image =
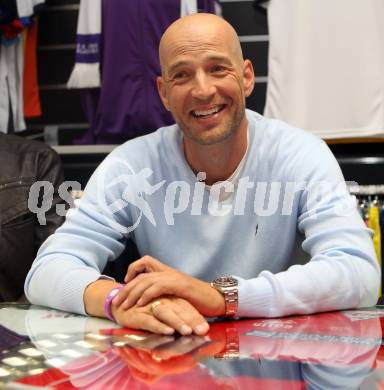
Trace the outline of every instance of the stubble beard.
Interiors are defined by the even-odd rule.
[[[201,145],[212,145],[223,142],[231,137],[235,134],[241,123],[245,115],[245,105],[242,105],[230,119],[227,123],[224,124],[225,128],[223,131],[215,132],[212,134],[204,135],[198,135],[189,130],[189,128],[182,123],[177,123],[185,136],[191,139],[195,142]]]

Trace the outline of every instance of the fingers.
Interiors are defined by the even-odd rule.
[[[146,272],[147,268],[146,262],[141,259],[140,259],[129,265],[126,276],[125,275],[124,282],[127,283],[134,279],[137,275],[141,273]]]
[[[162,272],[152,272],[148,274],[143,274],[139,275],[133,280],[128,283],[116,296],[113,300],[113,305],[117,307],[121,304],[123,309],[128,309],[137,304],[139,306],[144,306],[158,297],[165,295],[174,295],[187,298],[185,292],[189,291],[186,282],[182,280],[182,276],[175,271],[166,271]]]
[[[196,310],[194,306],[187,301],[180,299],[179,304],[175,309],[178,315],[182,317],[185,322],[191,327],[196,335],[205,335],[209,329],[209,325],[205,318]]]
[[[134,279],[138,274],[145,272],[152,272],[161,271],[165,270],[169,268],[156,259],[150,256],[145,256],[140,259],[132,263],[128,268],[127,273],[124,279],[125,283],[127,283]]]
[[[153,275],[147,275],[141,274],[143,275],[138,275],[135,279],[130,282],[121,290],[119,292],[113,300],[113,304],[118,307],[121,303],[123,309],[128,309],[135,305],[145,290],[153,284]]]
[[[151,316],[147,316],[145,322],[141,324],[141,329],[147,330],[154,333],[159,334],[170,335],[174,334],[175,330],[175,328],[167,326],[166,324],[160,321],[156,318]]]
[[[164,323],[160,321],[152,315],[145,313],[139,312],[135,309],[124,311],[120,309],[118,312],[117,318],[119,325],[130,328],[146,330],[157,334],[170,335],[174,334],[175,331],[173,327],[171,327]]]
[[[130,328],[147,330],[156,334],[171,335],[176,331],[183,335],[189,335],[193,333],[200,335],[205,335],[209,329],[209,325],[205,319],[190,303],[183,299],[174,297],[170,298],[163,297],[156,306],[153,302],[143,307],[134,306],[132,309],[124,310],[121,305],[115,308],[114,314],[115,318],[119,325]]]
[[[182,318],[182,317],[175,313],[174,308],[172,308],[166,303],[162,303],[157,306],[153,311],[154,316],[162,322],[168,325],[172,328],[176,330],[183,335],[189,335],[194,331]]]
[[[161,321],[176,330],[183,335],[189,335],[193,333],[200,335],[205,335],[209,329],[209,325],[203,316],[191,305],[185,300],[176,298],[172,300],[166,300],[162,299],[160,304],[153,310],[153,315]]]
[[[137,306],[144,306],[155,299],[161,296],[166,295],[177,295],[178,289],[173,283],[164,284],[160,282],[159,283],[150,285],[148,284],[145,288],[141,288],[140,293],[136,296],[141,298],[137,302]],[[139,287],[144,287],[143,285]]]
[[[183,298],[187,298],[187,294],[182,292],[188,291],[188,285],[177,275],[176,275],[174,271],[167,271],[165,272],[154,272],[150,274],[139,276],[127,285],[128,294],[122,304],[122,308],[126,309],[131,307],[136,304],[138,306],[144,306],[151,302],[156,298],[167,295],[174,295]]]

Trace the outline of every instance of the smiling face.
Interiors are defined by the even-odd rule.
[[[232,27],[222,19],[214,15],[206,14],[196,14],[178,20],[170,26],[163,36],[160,46],[160,58],[162,69],[162,76],[157,79],[159,94],[166,108],[170,110],[184,134],[186,143],[193,142],[202,145],[211,145],[224,141],[241,129],[245,131],[247,124],[245,116],[245,97],[249,96],[253,89],[254,79],[252,64],[247,60],[243,60],[239,41]]]

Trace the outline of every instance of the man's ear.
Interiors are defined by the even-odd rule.
[[[159,76],[156,79],[157,87],[160,98],[165,108],[169,111],[170,111],[169,102],[167,96],[166,86],[163,77]]]
[[[246,59],[245,61],[244,59],[243,75],[244,89],[245,97],[246,97],[250,96],[254,88],[255,78],[253,66],[250,60]]]

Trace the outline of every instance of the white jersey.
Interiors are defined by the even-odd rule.
[[[280,119],[309,131],[323,138],[384,136],[384,0],[271,0],[268,4],[268,16],[270,40],[269,53],[269,72],[265,116]]]
[[[21,39],[14,41],[14,43],[6,45],[0,43],[0,132],[7,133],[9,125],[10,115],[12,116],[13,127],[15,132],[21,131],[26,129],[24,118],[23,95],[23,70],[24,64],[23,43]]]

